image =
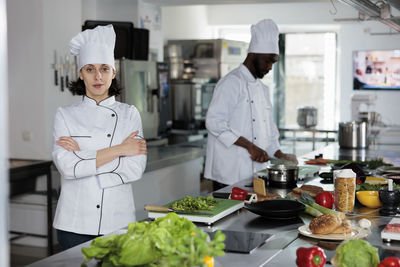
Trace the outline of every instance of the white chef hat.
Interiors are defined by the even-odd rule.
[[[272,54],[279,54],[278,39],[279,41],[279,31],[277,26],[273,20],[269,19],[264,19],[256,24],[251,26],[251,39],[248,51],[248,53]]]
[[[88,29],[80,33],[73,37],[69,44],[71,54],[75,55],[79,55],[79,70],[84,66],[88,64],[108,64],[115,70],[114,50],[116,37],[112,24],[106,26],[98,26],[93,29]]]

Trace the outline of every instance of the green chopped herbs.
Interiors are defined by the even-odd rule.
[[[361,161],[345,160],[328,160],[327,159],[328,163],[341,164],[355,163],[356,164],[365,165],[370,169],[375,169],[382,166],[392,166],[392,164],[386,163],[384,162],[383,158],[378,158],[374,159],[365,161]]]
[[[364,183],[356,185],[356,191],[379,191],[380,189],[384,189],[388,187],[388,185],[384,184],[375,184]],[[398,184],[393,183],[393,188],[395,189],[399,189],[400,191],[400,185]]]
[[[186,196],[186,197],[180,200],[175,201],[172,205],[172,209],[179,210],[189,211],[208,210],[212,210],[215,206],[217,204],[217,200],[215,200],[213,196],[209,196],[205,197],[206,196],[194,197]]]
[[[82,248],[82,253],[84,257],[84,261],[83,266],[93,259],[102,260],[102,267],[123,266],[145,266],[149,267],[178,266],[206,266],[204,261],[205,257],[224,256],[225,243],[224,245],[225,235],[218,230],[215,234],[213,240],[210,239],[209,235],[202,230],[198,228],[190,221],[184,218],[180,218],[174,213],[170,213],[164,217],[159,218],[152,222],[138,222],[129,224],[127,233],[119,235],[112,234],[104,237],[98,237],[92,241],[89,248]]]

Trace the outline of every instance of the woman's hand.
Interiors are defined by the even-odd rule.
[[[56,144],[60,146],[69,151],[80,151],[79,145],[78,144],[73,138],[65,136],[63,136],[59,138],[60,139],[56,141]]]
[[[261,162],[266,162],[269,160],[269,156],[266,151],[265,151],[257,146],[253,144],[254,145],[249,146],[248,151],[252,160],[258,162],[263,163]]]
[[[147,149],[146,142],[144,139],[140,138],[137,137],[139,131],[135,131],[130,135],[121,143],[120,147],[121,151],[120,151],[122,156],[133,156],[143,154],[147,154]]]

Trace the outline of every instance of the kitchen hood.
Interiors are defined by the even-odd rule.
[[[390,12],[391,6],[399,10],[400,10],[400,4],[398,0],[393,0],[379,1],[375,3],[368,0],[338,0],[351,6],[360,12],[360,13],[365,15],[367,20],[376,20],[381,22],[385,24],[395,30],[400,32],[400,17],[393,17]]]

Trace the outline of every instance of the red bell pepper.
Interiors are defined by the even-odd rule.
[[[234,193],[231,194],[231,199],[236,200],[246,200],[246,195],[242,194]]]
[[[301,247],[297,249],[296,254],[297,255],[296,264],[299,267],[321,267],[325,265],[326,261],[326,256],[322,248],[316,247],[307,248],[303,247]]]
[[[233,187],[232,190],[231,199],[238,200],[246,200],[247,195],[248,193],[247,191],[242,189],[238,187]]]
[[[237,193],[247,195],[248,192],[245,190],[238,187],[233,187],[232,189],[232,193]]]
[[[388,257],[386,258],[382,261],[379,263],[378,267],[400,267],[400,259],[396,257]]]

